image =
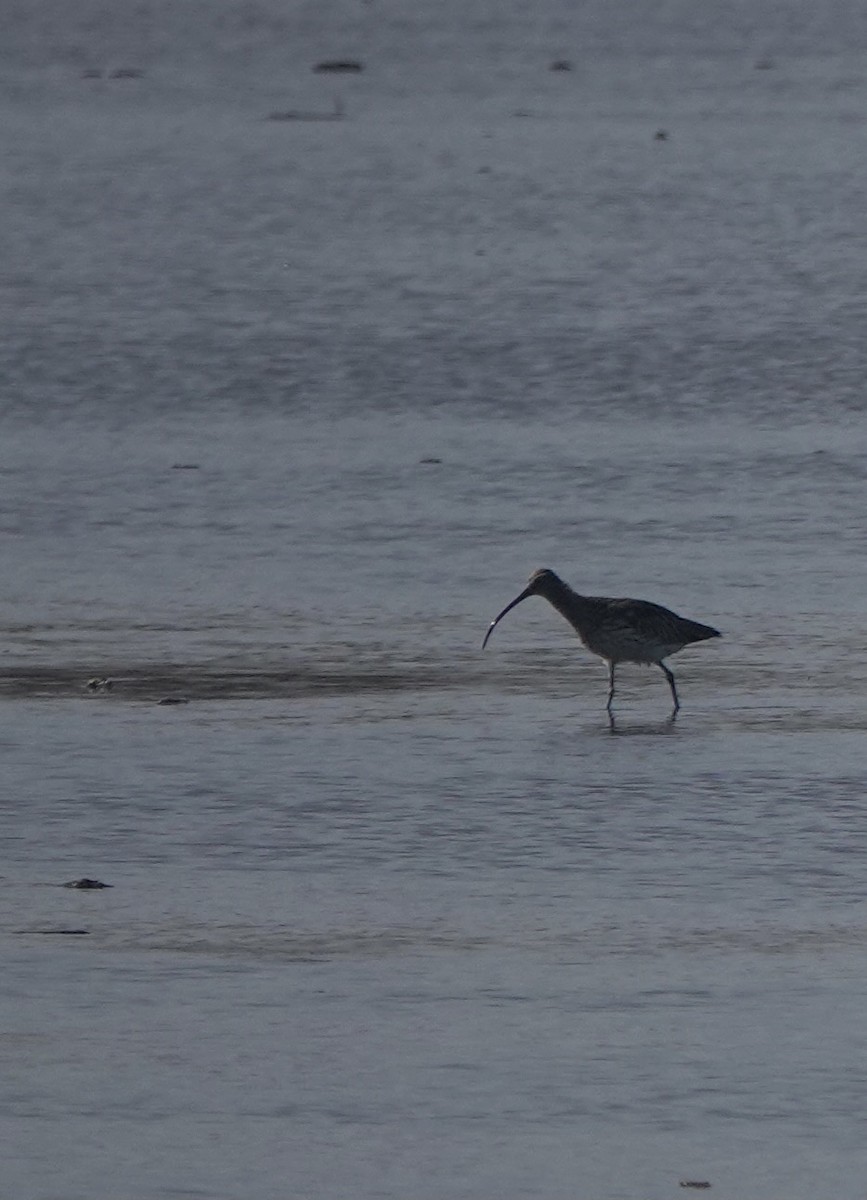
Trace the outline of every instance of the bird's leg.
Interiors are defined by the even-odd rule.
[[[609,660],[609,688],[606,708],[610,716],[612,713],[612,706],[615,693],[615,663]]]
[[[675,678],[672,672],[665,666],[663,662],[658,663],[660,668],[664,673],[668,681],[674,702],[673,715],[679,711],[680,706],[675,682]]]

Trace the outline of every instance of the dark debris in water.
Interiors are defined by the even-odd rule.
[[[113,686],[113,681],[109,678],[91,677],[86,684],[86,688],[91,691],[105,691],[110,690]]]
[[[316,73],[357,73],[363,71],[363,65],[360,61],[352,59],[338,59],[334,60],[324,60],[316,63],[312,70]]]
[[[90,931],[86,929],[74,928],[59,928],[55,929],[44,929],[26,930],[18,931],[23,934],[32,934],[50,936],[82,936],[89,935]]]
[[[336,97],[331,110],[310,110],[298,109],[276,110],[269,113],[266,119],[270,121],[283,122],[330,122],[343,120],[346,111],[341,97]]]
[[[700,1189],[709,1189],[711,1185],[710,1181],[698,1180],[682,1180],[678,1182],[681,1188]]]
[[[118,67],[109,71],[95,67],[90,67],[82,70],[80,74],[81,78],[87,80],[96,80],[106,78],[113,80],[134,80],[142,78],[145,73],[142,68],[134,67]]]
[[[66,888],[84,890],[99,890],[109,888],[114,886],[91,878],[84,877],[80,879],[67,882],[61,885]]]

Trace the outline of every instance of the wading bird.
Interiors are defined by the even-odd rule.
[[[651,602],[637,599],[585,596],[577,593],[549,569],[539,569],[532,574],[527,587],[491,622],[482,644],[483,650],[498,622],[518,604],[533,595],[540,595],[549,601],[575,629],[583,645],[608,663],[609,673],[608,711],[610,716],[615,692],[615,666],[622,661],[658,665],[668,680],[674,704],[673,716],[680,708],[674,675],[662,661],[689,644],[721,636],[717,629],[683,618],[666,608]]]

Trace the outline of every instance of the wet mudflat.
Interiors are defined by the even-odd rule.
[[[637,10],[450,4],[409,16],[384,2],[329,14],[196,3],[139,8],[109,22],[96,4],[62,11],[45,0],[6,22],[2,165],[7,313],[0,345],[0,524],[4,569],[0,617],[0,945],[0,1122],[5,1190],[37,1200],[243,1200],[311,1196],[659,1200],[706,1181],[713,1197],[862,1197],[865,955],[865,438],[863,422],[863,29],[842,8],[795,8],[787,30],[759,4],[746,31],[723,5]],[[721,629],[723,638],[671,658],[683,707],[675,723],[660,671],[622,667],[613,726],[605,717],[606,670],[541,599],[520,605],[481,654],[487,624],[543,565],[587,593],[646,598]],[[339,120],[267,120],[273,113],[339,114]],[[364,70],[316,73],[316,63],[345,61]]]

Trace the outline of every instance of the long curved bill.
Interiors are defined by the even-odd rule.
[[[531,588],[527,588],[516,598],[506,606],[490,624],[485,635],[482,645],[482,649],[484,649],[494,629],[504,616],[517,605],[530,596],[534,594]]]

